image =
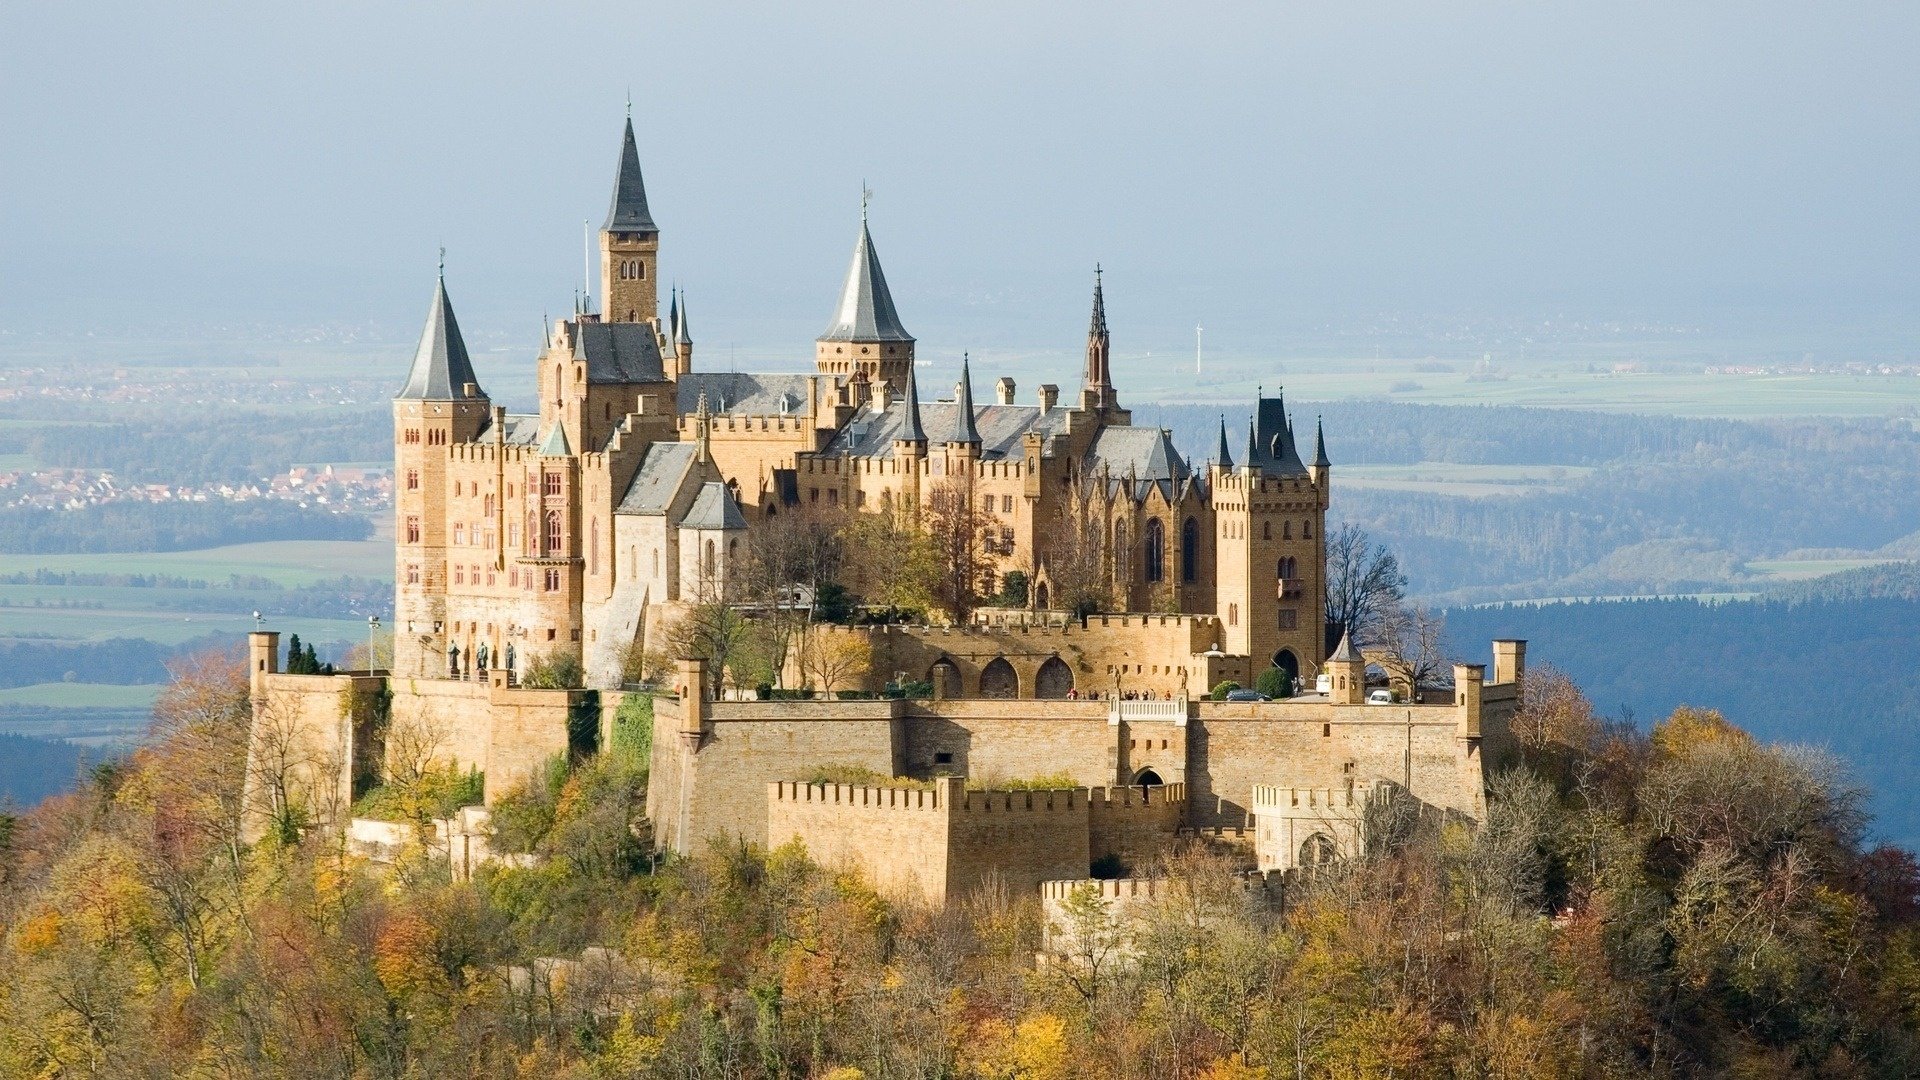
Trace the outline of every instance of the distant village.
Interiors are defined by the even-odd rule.
[[[0,508],[29,508],[71,510],[113,503],[225,502],[238,503],[259,500],[278,500],[341,513],[360,513],[391,510],[394,480],[390,465],[298,465],[281,474],[255,482],[186,484],[148,483],[123,485],[110,471],[73,468],[19,470],[0,473]]]

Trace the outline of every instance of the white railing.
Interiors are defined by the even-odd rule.
[[[1186,726],[1189,715],[1188,699],[1183,696],[1172,700],[1135,700],[1119,699],[1109,701],[1109,724],[1116,726],[1122,722],[1133,723],[1170,723],[1180,726]]]

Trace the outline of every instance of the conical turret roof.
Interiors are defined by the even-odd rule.
[[[470,383],[477,387],[478,382],[446,291],[443,274],[438,280],[427,320],[406,383],[397,398],[423,400],[456,400],[464,397],[464,387]]]
[[[913,338],[901,324],[878,258],[863,211],[860,230],[833,324],[817,340],[857,342],[913,342]]]
[[[1335,651],[1328,659],[1328,663],[1343,663],[1360,662],[1362,657],[1353,649],[1350,632],[1343,632],[1338,646]]]
[[[906,377],[902,428],[895,440],[923,443],[927,443],[927,438],[922,422],[915,375],[913,367],[909,365]]]
[[[622,146],[610,208],[603,230],[608,232],[657,233],[657,228],[649,212],[633,126],[630,115],[625,124]]]
[[[1316,441],[1314,467],[1323,469],[1330,466],[1325,447],[1324,438],[1323,419],[1316,416]]]
[[[1220,421],[1218,443],[1216,451],[1216,464],[1222,468],[1232,468],[1233,462],[1229,448],[1227,429],[1224,420],[1224,414],[1221,414]]]
[[[969,359],[963,353],[963,364],[961,378],[956,390],[956,402],[953,431],[945,441],[954,444],[979,444],[981,440],[976,422],[972,396]]]
[[[692,341],[690,335],[689,318],[683,294],[681,295],[676,307],[677,315],[675,337],[676,344],[691,345]]]

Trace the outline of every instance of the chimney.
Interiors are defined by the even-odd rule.
[[[1039,400],[1039,406],[1042,412],[1052,411],[1058,400],[1059,390],[1056,384],[1043,384],[1038,388]]]
[[[996,381],[997,405],[1011,405],[1015,403],[1016,383],[1011,377],[1001,377]]]
[[[1524,680],[1526,641],[1518,639],[1498,639],[1493,642],[1494,658],[1494,673],[1492,681],[1496,684],[1519,683]]]
[[[876,413],[884,413],[889,407],[893,399],[891,384],[885,380],[879,380],[872,388],[871,400],[873,409]]]

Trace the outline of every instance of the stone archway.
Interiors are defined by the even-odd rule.
[[[1300,674],[1300,663],[1295,653],[1290,649],[1283,648],[1275,653],[1272,659],[1273,666],[1286,673],[1289,677],[1290,681],[1297,682]]]
[[[1298,854],[1297,866],[1304,868],[1314,868],[1332,863],[1337,855],[1337,847],[1333,839],[1325,833],[1316,832],[1301,843]]]
[[[951,699],[959,697],[961,692],[961,681],[957,665],[950,659],[943,656],[930,667],[927,678],[933,689],[934,698]]]
[[[1158,786],[1164,783],[1159,774],[1152,767],[1141,769],[1132,782],[1136,786]]]
[[[1050,591],[1048,585],[1043,582],[1036,586],[1035,593],[1035,608],[1039,610],[1049,610]]]
[[[1070,667],[1057,656],[1050,658],[1041,665],[1036,675],[1034,697],[1044,699],[1066,699],[1074,688],[1074,678]]]
[[[1003,657],[996,657],[981,672],[979,683],[979,696],[983,698],[998,699],[1012,699],[1019,697],[1019,687],[1018,676],[1011,664]]]

